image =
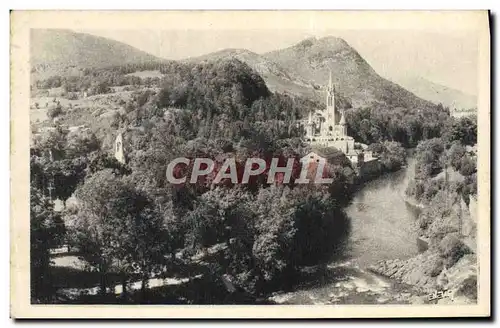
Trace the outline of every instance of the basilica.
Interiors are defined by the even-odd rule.
[[[353,164],[359,165],[365,162],[377,160],[370,151],[366,151],[367,145],[355,142],[354,138],[347,135],[347,130],[346,119],[344,109],[339,110],[336,103],[336,91],[332,81],[332,75],[330,71],[329,83],[326,92],[326,110],[322,111],[310,112],[305,125],[306,132],[305,141],[313,146],[322,147],[333,147],[343,152]]]

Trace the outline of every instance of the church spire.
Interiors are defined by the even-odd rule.
[[[334,89],[333,85],[332,76],[331,68],[329,71],[329,84],[328,86],[329,90],[333,90]]]
[[[117,136],[115,140],[115,144],[114,155],[118,162],[125,164],[125,157],[123,143],[123,130],[121,129],[119,129]]]
[[[345,111],[343,108],[341,112],[341,117],[339,122],[341,135],[345,136],[347,135],[347,131],[345,115]]]
[[[346,125],[346,122],[344,114],[344,110],[342,110],[341,113],[341,117],[339,123],[339,125]]]

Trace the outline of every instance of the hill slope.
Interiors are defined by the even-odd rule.
[[[276,91],[282,93],[287,93],[316,98],[320,96],[318,91],[319,87],[312,81],[306,80],[295,74],[291,71],[285,69],[275,62],[263,56],[245,49],[225,49],[223,50],[207,54],[202,56],[185,59],[184,62],[199,63],[207,61],[228,60],[233,58],[237,59],[251,67],[264,78],[266,84],[271,91]]]
[[[310,38],[290,47],[264,54],[264,57],[276,63],[286,70],[291,71],[301,78],[325,86],[328,82],[330,69],[332,71],[333,81],[339,92],[350,99],[354,107],[364,106],[374,102],[380,102],[394,107],[399,106],[408,108],[430,106],[431,103],[416,96],[402,87],[379,76],[367,62],[343,39],[334,37],[327,37],[320,39]]]
[[[477,97],[452,88],[447,87],[430,81],[421,77],[404,77],[406,78],[397,79],[397,83],[398,83],[412,92],[416,95],[422,98],[430,101],[436,104],[442,103],[446,107],[462,109],[468,109],[477,107]]]
[[[30,37],[30,56],[32,71],[42,74],[48,75],[53,74],[78,74],[79,69],[88,68],[99,68],[109,66],[156,61],[162,60],[152,55],[120,42],[105,38],[82,33],[76,33],[68,30],[52,29],[32,29]]]

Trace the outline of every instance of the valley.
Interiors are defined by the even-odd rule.
[[[450,270],[474,250],[460,252],[454,247],[462,241],[441,226],[455,226],[445,214],[439,219],[426,209],[424,217],[405,202],[404,193],[432,205],[452,185],[441,174],[443,160],[464,177],[452,187],[458,200],[475,194],[477,163],[469,148],[478,143],[476,117],[453,118],[449,108],[421,97],[380,76],[345,40],[333,37],[307,39],[293,46],[262,54],[242,49],[229,49],[179,61],[162,59],[118,42],[70,31],[47,30],[33,32],[30,102],[31,158],[32,303],[190,304],[255,304],[266,303],[309,304],[424,304],[429,290],[401,275],[393,278],[384,268],[384,261],[408,261],[418,266],[417,237],[424,231],[434,239],[430,259],[441,262],[436,275],[425,276],[431,287],[445,266]],[[325,176],[334,182],[326,186],[296,183],[301,164],[294,164],[289,184],[279,177],[269,183],[271,158],[285,166],[285,158],[298,160],[318,150],[306,139],[305,121],[314,114],[326,112],[331,108],[342,111],[342,143],[347,135],[356,142],[360,152],[373,154],[381,166],[370,182],[360,179],[359,168],[347,149],[327,147]],[[168,163],[178,157],[211,159],[219,167],[229,157],[240,167],[249,157],[262,159],[266,168],[246,185],[239,185],[227,177],[216,183],[210,175],[180,185],[171,184],[165,175]],[[49,251],[68,244],[75,254],[51,255]],[[444,238],[454,244],[449,252],[441,250]],[[188,163],[181,173],[193,172],[193,165]],[[422,155],[408,156],[409,149],[416,149]],[[325,124],[322,137],[332,137]],[[475,244],[472,232],[466,243]]]

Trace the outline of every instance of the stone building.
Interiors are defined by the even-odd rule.
[[[125,164],[126,161],[125,156],[123,142],[123,132],[121,131],[120,130],[115,140],[114,149],[114,156],[120,163]]]
[[[343,152],[351,162],[357,166],[361,166],[368,162],[377,161],[379,160],[373,156],[372,152],[367,150],[367,146],[363,144],[355,142],[354,138],[347,134],[347,124],[344,109],[339,109],[336,104],[336,90],[333,84],[331,71],[326,93],[326,110],[322,111],[310,112],[307,121],[305,122],[306,128],[306,134],[305,141],[314,147],[333,147]]]
[[[456,108],[452,108],[451,110],[450,108],[450,116],[454,117],[455,118],[459,118],[471,116],[477,114],[477,110],[476,108],[468,109],[461,108],[461,109]]]

